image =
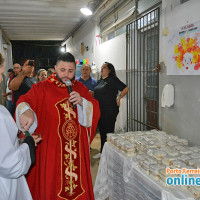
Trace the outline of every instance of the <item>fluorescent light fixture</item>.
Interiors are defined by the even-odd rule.
[[[84,7],[86,8],[81,8],[80,11],[85,15],[89,15],[87,16],[92,15],[92,11],[88,8]]]

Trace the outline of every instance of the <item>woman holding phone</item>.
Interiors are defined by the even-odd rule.
[[[13,92],[13,96],[14,100],[13,105],[13,110],[12,114],[14,117],[14,113],[16,108],[16,104],[20,96],[26,94],[32,87],[32,85],[38,82],[36,78],[34,76],[33,78],[34,72],[34,60],[31,60],[27,59],[24,63],[23,68],[22,66],[22,71],[15,77],[14,77],[10,83],[10,88]]]

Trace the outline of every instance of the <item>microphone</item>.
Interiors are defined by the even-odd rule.
[[[69,94],[72,92],[71,81],[69,80],[68,79],[65,83],[67,87]],[[74,109],[77,107],[72,103],[74,102],[71,102]]]

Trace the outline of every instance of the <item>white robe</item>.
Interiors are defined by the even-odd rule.
[[[17,135],[18,129],[12,117],[6,108],[0,105],[0,200],[32,200],[31,194],[24,176],[28,171],[31,164],[30,153],[28,145],[25,143],[19,146]]]

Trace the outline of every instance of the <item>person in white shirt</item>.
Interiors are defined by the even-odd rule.
[[[8,111],[4,106],[0,105],[0,129],[1,127],[0,136],[0,200],[33,200],[27,184],[26,180],[24,176],[28,171],[30,167],[35,161],[35,147],[41,139],[36,136],[30,137],[32,136],[27,136],[22,144],[19,147],[19,142],[17,137],[18,129],[11,115]],[[0,52],[0,84],[3,80],[3,75],[5,68],[5,62],[3,57]]]

